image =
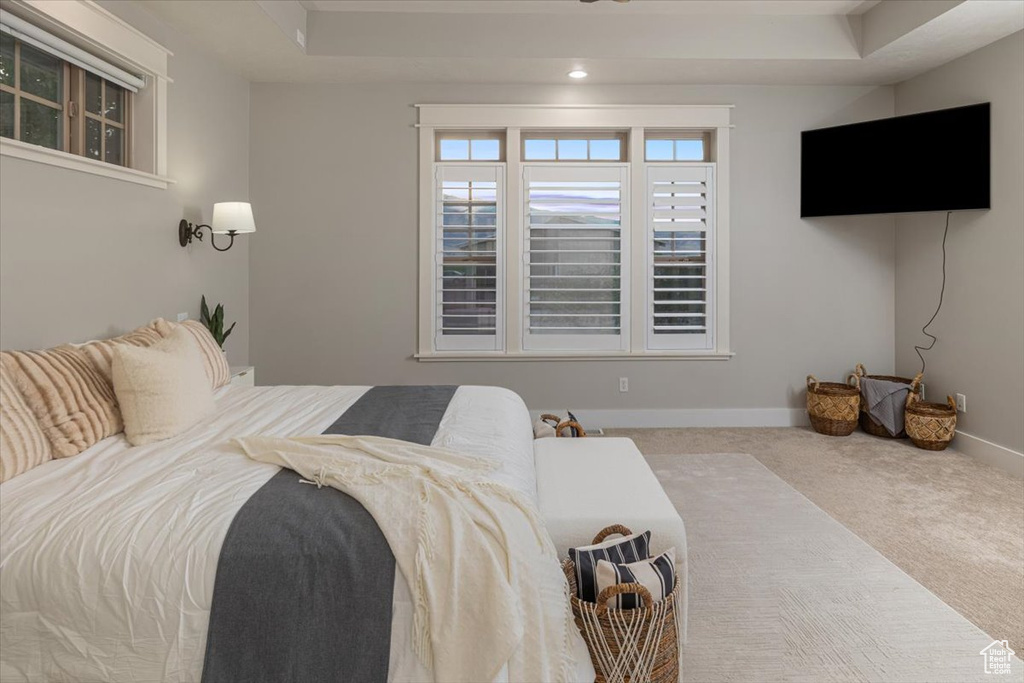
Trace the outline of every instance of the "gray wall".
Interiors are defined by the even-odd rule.
[[[947,243],[947,283],[942,311],[929,330],[939,338],[934,350],[926,352],[928,397],[936,401],[956,392],[966,394],[968,412],[959,416],[960,430],[1020,452],[1024,449],[1024,248],[1024,32],[1020,32],[895,87],[897,115],[986,101],[992,101],[992,208],[988,211],[957,212],[952,215]],[[921,367],[913,346],[930,341],[919,331],[936,309],[941,281],[941,244],[945,215],[939,212],[896,217],[896,348],[897,370],[908,376]],[[936,143],[956,146],[956,131],[951,131],[948,139]],[[958,173],[955,154],[950,155],[950,173]]]
[[[892,115],[892,88],[848,87],[515,87],[420,85],[383,86],[252,84],[250,141],[252,193],[260,213],[260,231],[251,246],[252,357],[261,383],[475,383],[503,385],[521,393],[532,408],[626,409],[671,408],[799,408],[806,373],[837,379],[858,361],[882,372],[893,368],[894,324],[894,223],[891,216],[805,220],[799,218],[799,133],[802,129]],[[736,357],[729,361],[663,361],[419,363],[412,359],[417,336],[417,150],[414,103],[539,103],[570,102],[735,104],[732,144],[732,342]],[[630,393],[618,393],[620,376],[630,377]]]
[[[228,318],[240,321],[226,345],[231,363],[242,364],[249,357],[248,293],[248,239],[226,253],[213,252],[207,241],[186,250],[178,246],[175,227],[180,218],[209,221],[215,200],[248,200],[249,86],[146,11],[127,2],[102,4],[171,50],[168,116],[169,176],[178,182],[169,190],[160,190],[8,157],[0,157],[0,348],[36,348],[118,334],[160,316],[172,319],[178,311],[198,317],[200,294],[225,303]]]

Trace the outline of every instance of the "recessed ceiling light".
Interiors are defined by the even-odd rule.
[[[569,72],[568,75],[570,78],[577,79],[582,79],[587,77],[589,74],[585,71],[577,69]]]

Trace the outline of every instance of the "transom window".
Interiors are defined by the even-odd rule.
[[[701,162],[710,161],[710,133],[700,132],[674,134],[666,133],[647,134],[645,141],[645,161],[650,162],[683,162],[692,161]]]
[[[0,33],[0,136],[123,166],[128,164],[128,155],[130,95],[126,89],[22,41],[6,33]]]
[[[619,133],[608,135],[599,135],[583,133],[573,134],[555,134],[531,133],[523,136],[522,160],[527,161],[624,161],[626,151],[625,134]]]
[[[502,161],[505,157],[505,138],[503,133],[487,132],[443,132],[436,135],[435,157],[439,161]]]

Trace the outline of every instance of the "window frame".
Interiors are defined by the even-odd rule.
[[[598,130],[592,131],[572,129],[568,130],[530,130],[521,132],[520,159],[523,164],[538,164],[549,163],[560,164],[581,163],[616,164],[627,163],[629,156],[628,131],[620,130]],[[616,159],[590,159],[590,144],[591,140],[620,140],[620,157]],[[558,159],[558,140],[587,140],[587,159]],[[528,140],[553,140],[556,144],[556,157],[552,159],[531,159],[526,156],[526,145]]]
[[[527,352],[548,351],[578,351],[593,352],[610,351],[625,352],[629,349],[630,327],[630,280],[632,269],[630,246],[631,193],[628,163],[603,164],[597,165],[593,162],[578,162],[524,161],[522,165],[523,175],[523,191],[520,198],[523,205],[521,246],[523,268],[522,281],[522,349]],[[578,182],[608,182],[599,178],[616,176],[620,184],[619,265],[619,305],[620,331],[618,335],[582,335],[569,333],[556,335],[530,333],[531,283],[530,236],[529,186],[532,169],[538,169],[543,176],[549,179],[562,175],[572,178],[582,178]]]
[[[646,263],[645,302],[645,348],[650,351],[697,351],[714,349],[717,313],[717,286],[708,287],[707,283],[716,281],[717,269],[717,241],[715,196],[717,168],[715,162],[676,162],[672,163],[646,162],[644,176],[645,206],[645,259]],[[666,334],[660,335],[654,333],[653,317],[656,312],[654,301],[655,256],[651,247],[654,237],[654,209],[652,193],[653,176],[666,175],[674,169],[694,169],[706,172],[705,183],[712,202],[707,205],[704,229],[705,237],[705,298],[702,302],[705,306],[705,332],[701,335]]]
[[[643,158],[646,164],[654,164],[714,163],[715,158],[714,153],[715,147],[713,142],[714,134],[711,130],[680,130],[676,131],[668,130],[646,130],[643,139]],[[676,148],[673,143],[673,159],[647,159],[647,141],[670,141],[674,142],[683,140],[702,140],[704,156],[701,160],[676,158]]]
[[[112,165],[116,167],[131,167],[132,112],[132,93],[127,89],[56,56],[60,78],[61,101],[57,102],[26,91],[22,86],[21,66],[23,47],[27,44],[11,35],[14,46],[14,86],[0,83],[0,91],[12,94],[14,98],[13,137],[4,139],[38,146],[55,151],[59,151]],[[21,140],[21,109],[20,105],[22,98],[60,112],[59,147],[49,147]],[[122,146],[120,163],[106,161],[107,125],[122,131]],[[98,159],[87,155],[85,128],[89,119],[99,122],[100,128],[100,155]],[[107,88],[117,88],[123,97],[122,122],[106,117]],[[90,74],[100,81],[100,114],[89,112],[86,103],[86,80]]]
[[[78,67],[71,66],[70,102],[75,106],[69,107],[70,127],[71,153],[110,164],[131,168],[131,146],[133,126],[132,117],[132,108],[133,95],[130,91],[99,76],[94,74],[101,82],[101,114],[90,113],[85,103],[88,72]],[[119,165],[106,161],[106,126],[111,126],[122,130],[122,157]],[[85,150],[86,139],[85,130],[89,119],[99,122],[101,129],[101,146],[99,159],[88,156]],[[124,98],[122,121],[119,122],[106,116],[107,91],[109,86],[120,89]]]
[[[60,112],[61,128],[58,136],[59,140],[59,147],[50,148],[43,145],[39,146],[56,151],[65,151],[69,149],[69,109],[71,66],[68,62],[58,59],[60,78],[61,101],[54,101],[26,91],[21,87],[21,66],[23,41],[11,36],[14,46],[14,62],[13,66],[14,86],[0,83],[0,92],[5,92],[12,95],[14,99],[13,116],[13,138],[4,138],[21,141],[21,100],[26,99],[30,101],[56,110]]]
[[[453,164],[466,163],[476,163],[491,164],[504,163],[506,159],[506,135],[503,130],[495,131],[435,131],[435,143],[434,158],[437,163],[449,163]],[[445,140],[465,140],[469,143],[468,158],[459,160],[453,159],[443,159],[441,153],[441,143]],[[497,140],[499,147],[498,159],[472,159],[472,144],[473,140]]]
[[[414,357],[422,362],[652,360],[726,360],[734,355],[729,345],[729,153],[731,105],[440,105],[418,105],[420,217],[419,333]],[[527,260],[525,250],[524,166],[540,164],[606,166],[610,163],[628,166],[629,234],[623,233],[623,250],[629,249],[628,295],[622,301],[624,311],[632,311],[628,324],[624,321],[624,349],[565,348],[561,349],[526,348],[524,341]],[[425,246],[431,244],[433,225],[433,167],[435,156],[435,131],[464,130],[504,130],[506,135],[505,186],[505,343],[503,351],[448,351],[435,348],[433,321],[433,248]],[[644,134],[683,134],[696,130],[709,132],[712,147],[706,149],[715,167],[714,185],[715,243],[713,295],[715,309],[710,349],[650,349],[647,343],[647,296],[647,191]],[[625,158],[622,162],[586,161],[527,161],[522,158],[523,137],[539,133],[592,136],[597,132],[625,131]]]
[[[459,162],[434,162],[432,211],[433,215],[432,258],[434,264],[431,312],[433,323],[434,348],[441,351],[500,352],[504,350],[506,312],[505,307],[504,286],[506,253],[505,244],[505,214],[503,210],[506,205],[504,174],[506,170],[503,162],[472,162],[463,161]],[[438,321],[443,320],[443,290],[441,286],[443,274],[437,272],[443,270],[443,221],[437,222],[443,210],[439,196],[446,170],[453,170],[452,175],[467,179],[455,182],[496,182],[496,206],[495,231],[496,236],[495,275],[495,335],[443,335],[443,330]]]
[[[169,50],[95,3],[82,0],[67,0],[59,3],[20,3],[3,7],[6,13],[107,62],[142,77],[146,86],[132,96],[125,115],[130,115],[131,129],[126,137],[124,157],[132,166],[117,165],[67,151],[69,142],[60,151],[9,138],[0,138],[0,155],[12,157],[160,189],[167,189],[174,181],[167,177],[167,91],[170,80],[167,73]],[[71,126],[65,128],[69,138]]]

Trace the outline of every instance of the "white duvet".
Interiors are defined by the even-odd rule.
[[[319,434],[370,387],[226,387],[218,392],[215,412],[179,437],[148,446],[131,448],[121,435],[107,439],[78,456],[49,462],[0,486],[0,681],[198,681],[201,676],[208,618],[219,551],[229,525],[239,507],[280,468],[254,462],[222,445],[230,438],[248,435],[290,436]],[[530,418],[519,396],[503,389],[465,386],[456,391],[432,444],[501,461],[494,478],[537,500]],[[412,598],[401,572],[396,572],[389,681],[430,681],[430,676],[412,651]],[[577,654],[580,680],[594,680],[584,648]]]

